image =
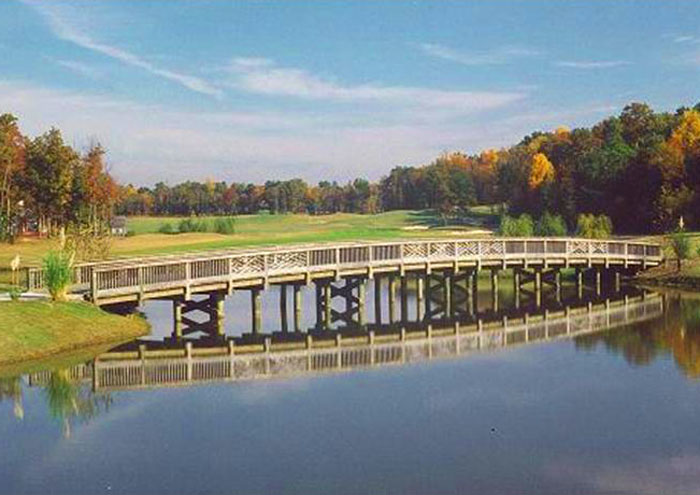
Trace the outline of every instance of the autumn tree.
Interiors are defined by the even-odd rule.
[[[25,142],[17,123],[17,118],[10,114],[1,114],[0,119],[0,239],[10,239],[13,235],[13,207],[17,201],[21,200],[18,188],[19,186],[17,179],[24,166],[25,160]]]
[[[29,141],[27,148],[25,183],[29,201],[34,211],[38,214],[41,230],[51,233],[63,232],[72,215],[71,205],[74,175],[80,161],[78,153],[65,143],[59,130],[52,127],[50,131]]]

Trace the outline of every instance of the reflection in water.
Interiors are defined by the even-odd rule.
[[[13,412],[15,417],[21,421],[24,417],[24,409],[22,401],[22,392],[21,377],[0,377],[0,403],[4,400],[13,400]]]
[[[81,382],[79,377],[72,373],[73,369],[62,369],[50,372],[48,381],[44,385],[49,410],[52,416],[62,422],[63,432],[64,437],[69,438],[71,434],[71,423],[76,420],[87,422],[102,411],[108,411],[112,400],[110,394],[96,393],[86,384]]]
[[[664,313],[663,297],[627,287],[623,292],[602,297],[559,299],[550,301],[540,308],[504,306],[498,311],[488,308],[468,316],[450,318],[440,315],[412,322],[358,325],[351,321],[332,330],[310,329],[308,333],[280,332],[264,335],[221,336],[216,326],[204,327],[192,338],[177,338],[168,335],[156,341],[152,338],[140,339],[119,346],[89,362],[68,368],[31,373],[27,378],[29,385],[43,387],[51,415],[62,422],[64,437],[70,437],[72,423],[77,420],[87,422],[102,411],[108,411],[113,399],[105,390],[262,378],[411,363],[575,336],[577,347],[589,348],[602,341],[611,348],[620,349],[635,363],[647,363],[665,345],[696,350],[698,341],[688,344],[690,337],[686,329],[688,318],[694,314],[686,303],[674,298],[661,325],[658,318]],[[2,379],[1,399],[13,399],[15,416],[21,419],[23,415],[21,379],[17,377]],[[698,367],[697,354],[685,352],[683,356],[683,369],[691,373]],[[682,330],[684,344],[680,346],[676,331],[668,331],[669,326]],[[621,332],[619,326],[634,324],[631,330]]]
[[[695,493],[700,444],[691,432],[700,430],[700,402],[696,383],[684,379],[679,372],[658,363],[674,359],[686,376],[697,377],[700,369],[700,301],[629,291],[602,297],[549,299],[541,307],[515,308],[505,294],[498,309],[482,305],[474,315],[450,319],[440,314],[428,320],[344,325],[298,332],[269,331],[256,335],[231,329],[236,311],[227,311],[227,335],[209,331],[176,339],[170,334],[171,322],[145,307],[156,335],[121,346],[81,365],[0,379],[0,437],[4,443],[22,448],[0,449],[0,491],[12,493],[95,493],[109,486],[113,493],[193,492],[288,493],[300,494],[413,493],[559,494],[564,493]],[[359,367],[383,367],[384,372],[320,375]],[[249,379],[287,376],[290,372],[316,378],[254,382]],[[166,455],[163,444],[172,452],[198,452],[196,464],[187,455]],[[422,366],[402,366],[406,363],[460,356]],[[646,365],[649,373],[641,373],[615,353],[634,364]],[[71,441],[56,440],[60,428]],[[306,336],[312,337],[314,347],[305,349]],[[558,339],[561,344],[531,345]]]
[[[609,331],[578,337],[574,340],[578,348],[589,349],[602,344],[608,349],[622,354],[629,363],[636,365],[647,365],[662,356],[670,355],[685,375],[691,378],[700,378],[700,299],[685,299],[676,295],[666,297],[667,307],[662,321],[642,322],[624,331]]]

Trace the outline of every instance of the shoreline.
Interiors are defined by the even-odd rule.
[[[0,354],[0,368],[56,357],[62,354],[79,352],[99,346],[117,345],[122,342],[147,334],[151,327],[146,320],[137,316],[120,316],[111,314],[87,303],[77,302],[54,303],[43,301],[21,301],[17,302],[0,302],[0,345],[3,350]]]

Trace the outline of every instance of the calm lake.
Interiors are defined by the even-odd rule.
[[[527,310],[532,316],[568,307],[591,327],[580,335],[570,335],[574,316],[559,317],[565,333],[549,340],[533,330],[528,339],[505,338],[465,350],[465,341],[446,340],[441,350],[419,342],[420,349],[401,350],[389,364],[358,365],[298,372],[228,380],[118,388],[104,385],[94,390],[90,379],[66,368],[0,379],[0,493],[233,493],[256,494],[700,494],[700,296],[646,293],[624,288],[624,293],[580,299],[568,287],[559,302],[548,296],[540,308],[514,307],[512,294],[501,292],[496,312],[487,289],[480,295],[476,312],[487,322],[513,321]],[[230,336],[245,334],[251,326],[250,297],[238,293],[226,300],[225,333]],[[172,305],[151,301],[142,309],[154,328],[147,340],[155,346],[172,340]],[[263,333],[280,329],[277,294],[274,289],[263,294]],[[311,291],[304,291],[303,331],[314,325],[315,306]],[[367,291],[367,320],[373,322],[372,287]],[[206,347],[200,333],[186,337]],[[466,325],[477,317],[467,316],[461,323]]]

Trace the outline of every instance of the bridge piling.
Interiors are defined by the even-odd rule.
[[[287,284],[281,284],[279,287],[279,294],[280,316],[281,330],[284,334],[288,332],[288,326],[287,303]]]
[[[301,332],[302,306],[302,293],[300,284],[293,284],[294,302],[294,332]]]
[[[374,320],[376,324],[381,324],[382,320],[382,304],[381,300],[382,284],[382,277],[378,275],[374,275],[374,311],[375,315]]]
[[[388,296],[389,300],[389,322],[393,324],[396,320],[396,295],[397,287],[396,278],[394,274],[390,274],[389,277],[389,292]]]
[[[252,329],[252,334],[259,334],[262,330],[262,307],[261,288],[254,288],[250,290],[251,298]]]

